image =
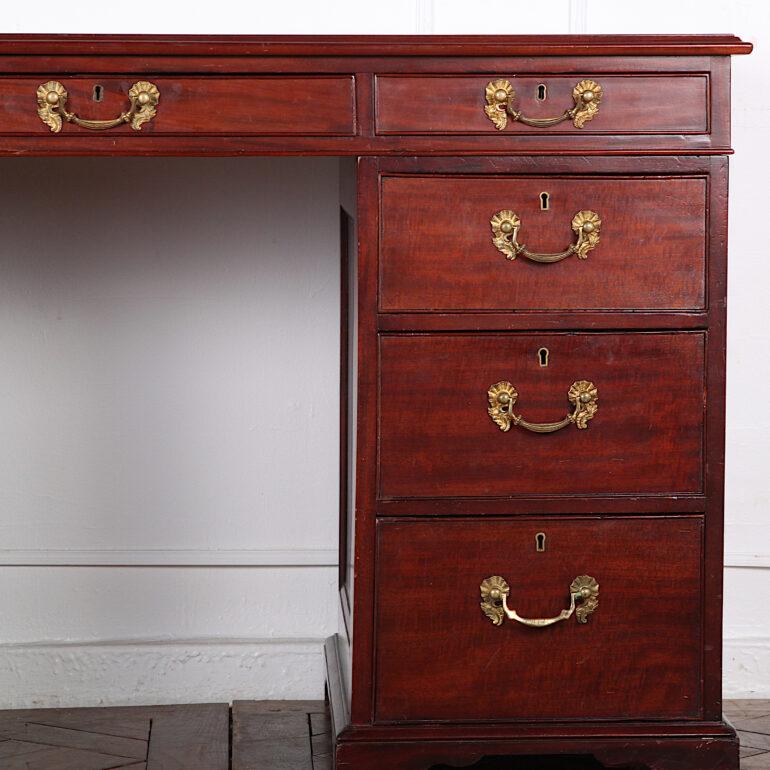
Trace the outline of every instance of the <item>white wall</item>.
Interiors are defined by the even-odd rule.
[[[317,695],[322,687],[320,642],[336,628],[336,588],[339,281],[338,164],[334,158],[136,159],[4,159],[0,195],[0,425],[0,565],[0,579],[0,705],[225,699],[266,694]]]
[[[337,288],[337,168],[334,159],[2,160],[0,194],[0,425],[0,570],[0,707],[319,696],[321,688],[320,642],[336,626]],[[770,424],[765,387],[770,378],[770,341],[764,300],[770,267],[764,252],[769,162],[763,149],[770,122],[763,94],[770,77],[770,7],[762,0],[647,0],[643,6],[607,0],[552,0],[546,5],[512,0],[469,4],[464,0],[343,1],[328,5],[297,0],[288,11],[261,3],[218,2],[216,7],[134,0],[130,12],[92,1],[66,5],[48,1],[3,9],[2,32],[215,33],[663,33],[736,32],[758,45],[753,56],[734,58],[731,193],[725,694],[770,697]]]

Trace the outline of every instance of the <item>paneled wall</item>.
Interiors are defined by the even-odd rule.
[[[254,159],[1,160],[0,199],[0,426],[0,707],[161,702],[321,695],[321,640],[336,628],[338,295],[337,166],[335,159]],[[661,33],[736,32],[757,44],[754,55],[734,60],[733,141],[737,153],[731,164],[725,690],[727,696],[770,696],[770,421],[765,390],[770,377],[770,336],[764,295],[770,272],[764,251],[769,163],[764,147],[770,120],[762,95],[770,75],[770,6],[760,0],[648,0],[643,5],[597,0],[554,0],[548,3],[403,0],[322,4],[298,0],[289,7],[221,0],[216,6],[136,0],[128,10],[91,1],[65,5],[47,1],[3,10],[2,32],[219,33]]]

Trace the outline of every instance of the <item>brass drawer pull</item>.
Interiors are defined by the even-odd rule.
[[[570,223],[572,228],[578,239],[563,251],[558,253],[537,253],[529,251],[525,245],[518,243],[517,239],[522,220],[512,210],[501,210],[494,215],[490,221],[493,245],[509,260],[513,260],[519,255],[540,263],[553,263],[558,262],[574,254],[580,259],[586,259],[589,251],[598,245],[602,221],[594,211],[586,210],[577,212]]]
[[[579,623],[586,623],[589,615],[595,611],[598,605],[599,585],[593,577],[586,575],[575,577],[570,586],[570,606],[554,617],[531,619],[521,617],[516,611],[509,608],[507,604],[510,588],[506,580],[500,576],[492,576],[484,580],[480,585],[481,599],[480,606],[483,612],[495,626],[502,626],[505,617],[531,627],[545,627],[570,618],[574,613]]]
[[[128,93],[130,101],[129,109],[116,118],[109,120],[89,120],[80,118],[66,109],[68,94],[63,85],[57,81],[50,81],[39,86],[37,92],[38,116],[55,133],[61,131],[63,120],[87,129],[102,130],[113,128],[128,122],[134,130],[140,130],[143,124],[153,119],[157,112],[156,108],[160,97],[158,88],[150,82],[140,81],[133,84]]]
[[[568,391],[568,399],[574,406],[573,411],[560,421],[551,423],[532,423],[513,413],[513,407],[518,397],[515,387],[509,381],[501,381],[491,386],[487,392],[489,405],[488,414],[503,432],[508,432],[512,424],[537,433],[549,433],[557,431],[571,424],[575,424],[578,429],[585,429],[589,420],[594,417],[598,409],[598,394],[596,386],[592,382],[583,380],[574,382]]]
[[[603,93],[601,85],[591,80],[583,80],[576,84],[573,91],[574,106],[564,111],[561,115],[551,118],[529,118],[513,108],[512,103],[516,94],[509,80],[500,79],[488,83],[485,90],[486,105],[484,109],[485,113],[499,131],[506,127],[509,117],[513,121],[539,128],[552,126],[571,119],[576,128],[583,128],[586,123],[595,117],[598,112]]]

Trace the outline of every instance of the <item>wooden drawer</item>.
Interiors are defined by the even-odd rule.
[[[0,101],[0,134],[47,134],[52,130],[37,115],[37,88],[49,81],[58,81],[67,92],[66,109],[80,118],[92,120],[112,120],[130,107],[129,91],[134,83],[149,82],[157,87],[159,94],[156,115],[137,130],[126,124],[100,131],[93,131],[75,124],[64,124],[61,134],[87,136],[97,134],[107,137],[116,133],[134,135],[157,134],[318,135],[351,135],[355,133],[354,108],[354,81],[352,76],[268,77],[173,77],[142,74],[116,77],[67,77],[54,74],[47,78],[3,78],[0,82],[3,97]]]
[[[384,176],[381,186],[380,310],[387,312],[551,309],[572,310],[697,310],[705,307],[706,287],[707,178],[703,176],[446,176]],[[494,231],[491,221],[499,211],[515,213],[521,223],[515,241],[534,255],[564,252],[579,241],[572,221],[579,212],[593,211],[600,220],[593,233],[598,239],[582,258],[573,253],[558,262],[544,263],[500,251],[494,241],[509,213],[497,218]]]
[[[485,75],[379,76],[376,80],[376,129],[378,134],[430,134],[459,135],[497,134],[504,136],[527,134],[689,134],[706,133],[709,128],[709,80],[705,74],[635,75],[612,75],[588,73],[580,75],[528,75],[520,78],[511,72]],[[557,117],[575,106],[573,91],[583,81],[593,81],[601,87],[601,98],[595,115],[579,129],[569,118],[552,126],[533,126],[510,119],[501,131],[485,114],[487,84],[506,79],[515,93],[511,106],[525,117],[537,120]],[[545,87],[545,99],[540,99],[541,85]]]
[[[497,720],[679,719],[699,717],[701,707],[702,611],[701,579],[702,518],[657,517],[636,519],[446,520],[429,521],[381,520],[378,526],[378,567],[376,593],[376,717],[379,722],[438,720],[493,722]],[[547,627],[530,627],[506,618],[496,627],[480,608],[480,583],[491,576],[503,576],[509,587],[508,607],[527,619],[550,618],[569,608],[572,581],[585,574],[598,582],[598,607],[580,623],[577,614]],[[545,534],[545,552],[536,552],[536,534]]]
[[[408,334],[380,337],[379,460],[379,499],[400,498],[500,497],[523,495],[616,495],[701,493],[703,488],[703,443],[705,399],[704,364],[705,334],[701,332],[631,333]],[[598,393],[597,412],[582,430],[572,423],[553,433],[537,433],[512,424],[506,433],[490,418],[490,388],[507,380],[519,394],[512,411],[534,424],[558,421],[577,408],[567,399],[573,383],[592,381]],[[540,349],[547,351],[547,366],[542,366]]]

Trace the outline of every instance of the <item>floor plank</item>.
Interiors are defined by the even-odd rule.
[[[146,770],[229,770],[229,748],[230,714],[228,704],[202,704],[198,705],[174,706],[166,707],[154,715]]]
[[[81,749],[128,759],[146,761],[148,748],[149,726],[148,722],[148,735],[144,740],[131,738],[117,737],[89,731],[87,727],[74,729],[31,722],[26,724],[24,728],[9,737],[29,743],[66,748]]]
[[[1,768],[8,770],[123,770],[229,770],[229,708],[227,704],[205,704],[188,706],[130,707],[94,709],[43,709],[0,712],[0,746]]]
[[[258,701],[254,702],[237,702],[233,704],[233,737],[232,770],[320,770],[314,766],[311,714],[325,713],[326,707],[321,701],[295,702]],[[321,722],[316,718],[316,723],[320,728]],[[319,761],[319,769],[323,763]]]
[[[105,755],[94,752],[77,749],[43,746],[39,744],[27,744],[23,742],[7,741],[16,751],[3,757],[2,763],[3,770],[116,770],[131,764],[136,764],[135,760]]]
[[[108,708],[93,708],[0,710],[0,736],[22,728],[28,723],[44,724],[58,727],[84,730],[117,737],[130,738],[147,741],[152,717],[157,707],[110,707]]]
[[[763,754],[756,755],[746,758],[741,758],[741,770],[770,770],[770,753],[761,753]]]
[[[738,736],[740,741],[740,745],[745,748],[752,748],[757,750],[766,752],[770,751],[770,735],[760,733],[748,732],[738,730]]]

